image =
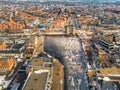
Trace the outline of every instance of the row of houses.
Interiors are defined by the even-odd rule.
[[[10,39],[9,37],[8,41],[9,39],[12,43],[9,45],[6,43],[4,41],[5,37],[1,42],[0,47],[0,76],[3,77],[1,81],[3,82],[0,82],[0,86],[4,87],[8,81],[12,79],[13,77],[14,79],[14,74],[18,72],[18,70],[20,67],[21,63],[23,63],[26,59],[27,58],[33,57],[32,56],[34,53],[36,44],[37,44],[35,39],[38,37],[32,36],[31,36],[27,38],[21,37],[18,39],[15,40],[17,41],[13,41],[16,39]],[[17,38],[19,37],[15,37]]]

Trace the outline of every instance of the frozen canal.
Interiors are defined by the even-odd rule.
[[[81,43],[79,39],[80,38],[74,37],[66,37],[62,36],[64,37],[45,37],[44,46],[45,51],[52,55],[53,56],[59,59],[60,61],[64,66],[65,78],[65,80],[64,85],[65,83],[64,89],[67,90],[88,90],[88,84],[86,74],[86,67],[84,54]]]

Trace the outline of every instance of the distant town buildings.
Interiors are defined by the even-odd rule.
[[[67,90],[67,88],[73,89],[86,90],[86,88],[100,90],[106,90],[109,88],[115,90],[119,90],[120,84],[120,68],[119,70],[120,64],[120,10],[119,1],[116,3],[101,3],[109,1],[102,0],[104,1],[98,0],[84,0],[85,3],[81,3],[80,4],[81,0],[62,0],[63,2],[59,0],[29,0],[33,2],[28,2],[28,0],[16,0],[14,2],[10,0],[11,2],[0,1],[0,90]],[[47,44],[48,48],[50,52],[45,52],[45,41],[50,38]],[[65,38],[64,41],[57,41],[56,37]],[[59,45],[59,42],[63,42],[66,46]],[[57,44],[54,45],[53,40],[56,39]],[[64,61],[64,58],[69,61]],[[55,53],[52,51],[56,50]],[[58,58],[56,58],[56,54]]]

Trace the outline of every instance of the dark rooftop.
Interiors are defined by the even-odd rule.
[[[11,58],[8,57],[2,57],[4,58],[0,58],[0,60],[7,60]]]
[[[24,43],[17,44],[17,43],[12,47],[15,49],[19,49],[23,47],[24,45]]]
[[[47,54],[43,52],[42,52],[37,56],[40,57],[44,57],[48,58]]]
[[[8,53],[14,54],[12,53],[20,54],[20,51],[18,50],[6,49],[4,50],[0,50],[0,53],[4,54],[3,53],[9,54]]]

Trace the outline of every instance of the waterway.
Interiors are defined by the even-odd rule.
[[[86,78],[85,67],[86,69],[85,64],[83,58],[82,58],[83,56],[81,43],[79,42],[79,38],[75,37],[69,37],[61,36],[57,37],[57,36],[52,37],[48,36],[50,37],[45,37],[44,42],[44,50],[51,55],[56,58],[60,60],[60,61],[64,66],[64,74],[65,72],[64,81],[64,90],[88,90],[87,82],[86,82],[87,80]]]

